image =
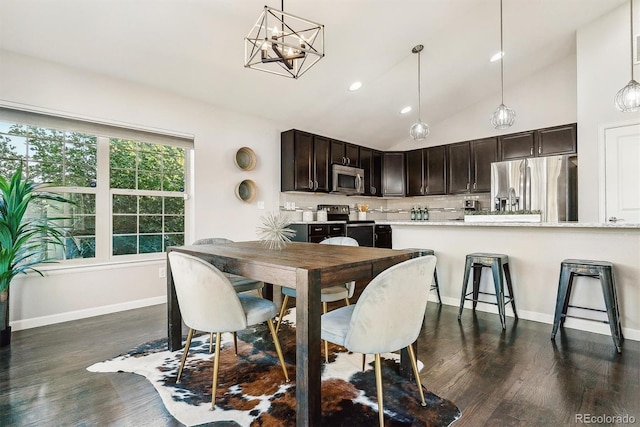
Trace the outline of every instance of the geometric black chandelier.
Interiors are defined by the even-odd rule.
[[[282,11],[266,6],[257,21],[245,39],[245,67],[296,79],[301,76],[320,60],[324,57],[324,25],[284,12],[284,0],[281,3]]]

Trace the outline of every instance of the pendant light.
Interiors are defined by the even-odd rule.
[[[410,133],[411,137],[415,140],[424,140],[429,133],[429,126],[425,123],[421,121],[420,113],[421,111],[421,99],[420,76],[420,53],[424,47],[423,45],[417,45],[412,49],[412,53],[418,54],[418,121],[412,125],[410,129]]]
[[[640,85],[633,77],[633,4],[633,0],[630,0],[630,36],[631,55],[630,59],[631,65],[631,79],[628,84],[618,91],[615,97],[615,104],[618,109],[623,112],[635,112],[640,110]]]
[[[502,54],[500,58],[501,78],[501,103],[491,116],[491,123],[495,129],[505,129],[510,127],[514,124],[516,115],[515,111],[504,104],[504,91],[503,68],[503,59],[504,55],[503,42],[503,30],[502,7],[502,0],[500,0],[500,48]]]

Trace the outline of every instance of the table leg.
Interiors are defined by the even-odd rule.
[[[299,270],[297,274],[296,293],[296,388],[297,410],[296,426],[300,427],[317,426],[321,424],[321,342],[320,338],[321,322],[320,277],[319,273]]]
[[[169,260],[167,253],[167,264],[166,268],[167,286],[167,299],[168,321],[168,347],[169,351],[175,351],[182,348],[182,319],[179,307]]]

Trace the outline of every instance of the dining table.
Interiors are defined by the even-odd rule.
[[[363,281],[370,280],[389,267],[420,255],[419,249],[400,250],[366,247],[357,247],[299,242],[290,242],[280,248],[271,248],[260,241],[246,241],[230,243],[168,247],[167,252],[168,346],[171,352],[182,348],[182,319],[174,285],[168,253],[175,251],[191,255],[204,260],[222,271],[271,284],[296,289],[296,426],[318,426],[321,421],[321,299],[321,288],[351,281]]]

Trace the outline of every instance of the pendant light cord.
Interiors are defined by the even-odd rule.
[[[421,122],[421,94],[420,75],[421,77],[420,68],[420,57],[421,53],[419,50],[418,55],[418,121]]]
[[[503,42],[503,5],[502,0],[500,0],[500,43],[501,49],[500,53],[501,77],[501,104],[504,104],[504,89],[503,68],[503,59],[504,55]]]
[[[635,79],[634,78],[633,49],[633,0],[630,0],[630,60],[631,76],[631,80]]]

